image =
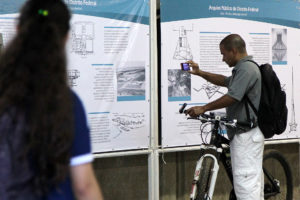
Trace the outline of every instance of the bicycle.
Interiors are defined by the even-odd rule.
[[[192,189],[190,195],[190,200],[210,200],[212,199],[219,168],[219,161],[221,161],[233,187],[233,178],[232,173],[229,140],[224,135],[221,126],[242,127],[244,126],[253,127],[253,123],[245,122],[239,122],[236,120],[229,120],[225,117],[223,117],[210,113],[209,115],[203,114],[196,118],[188,117],[188,119],[193,119],[200,120],[204,124],[212,124],[211,137],[209,143],[200,145],[200,157],[197,162],[192,185]],[[293,196],[293,184],[290,166],[282,154],[275,150],[268,150],[264,152],[263,162],[264,184],[264,199],[277,199],[292,200]],[[229,200],[237,200],[233,189],[232,189],[229,196]],[[186,103],[185,102],[178,112],[183,113],[185,112]],[[200,128],[201,136],[202,138],[203,129]]]

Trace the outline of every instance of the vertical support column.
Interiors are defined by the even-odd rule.
[[[151,87],[150,94],[150,107],[151,119],[150,117],[151,125],[151,130],[150,147],[151,151],[148,156],[148,194],[149,200],[159,200],[159,165],[158,142],[158,119],[159,121],[158,112],[158,81],[157,49],[157,25],[156,4],[156,0],[149,0],[150,6],[150,83]]]
[[[298,153],[298,160],[299,158],[298,169],[299,171],[297,172],[300,177],[300,140],[299,138],[298,140],[298,150],[299,148]],[[298,184],[298,190],[300,190],[300,186]]]
[[[151,200],[159,200],[159,159],[159,155],[157,150],[153,150],[149,155],[148,160],[148,174],[149,179],[148,184],[148,199]]]

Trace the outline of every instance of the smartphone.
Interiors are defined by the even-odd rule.
[[[181,69],[184,71],[190,71],[190,68],[189,63],[181,63]]]

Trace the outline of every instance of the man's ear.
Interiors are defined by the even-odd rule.
[[[231,50],[234,55],[236,56],[238,52],[236,48],[234,48]]]

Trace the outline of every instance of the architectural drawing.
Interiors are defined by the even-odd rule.
[[[291,122],[289,124],[290,128],[289,132],[297,131],[297,126],[295,114],[294,96],[294,82],[293,67],[292,68],[292,92],[291,107]]]
[[[94,23],[92,22],[76,22],[72,25],[71,36],[71,52],[73,52],[79,55],[85,56],[94,53]]]
[[[287,48],[286,43],[287,30],[285,29],[272,29],[273,35],[272,55],[272,60],[275,61],[286,61]]]
[[[116,113],[112,113],[112,125],[118,130],[115,136],[113,137],[115,138],[119,137],[122,133],[129,133],[138,129],[145,127],[145,114],[143,113],[122,113],[124,114]]]
[[[187,38],[187,32],[190,31],[194,31],[192,30],[186,30],[185,27],[182,26],[178,29],[180,30],[173,30],[179,32],[179,35],[177,44],[173,57],[173,59],[180,60],[192,60],[193,58],[189,44]]]
[[[208,98],[210,99],[216,94],[221,94],[223,95],[224,93],[220,91],[221,87],[213,84],[209,82],[208,81],[205,85],[204,83],[200,89],[192,88],[197,92],[201,92],[199,91],[204,90]]]
[[[80,72],[78,70],[74,69],[70,70],[68,70],[68,74],[69,84],[71,87],[77,86],[76,82],[76,78],[77,80],[80,76]]]

